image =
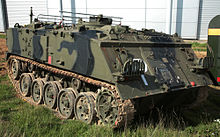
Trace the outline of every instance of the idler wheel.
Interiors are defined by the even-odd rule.
[[[31,92],[32,90],[32,97],[33,101],[37,104],[42,104],[43,102],[43,91],[44,83],[45,83],[43,79],[35,79],[32,83]]]
[[[17,78],[18,80],[21,73],[21,66],[20,61],[16,60],[17,59],[12,59],[10,63],[10,71],[11,69],[13,79],[17,80]]]
[[[77,97],[75,103],[74,110],[76,118],[77,119],[88,124],[90,124],[94,122],[95,122],[95,114],[96,116],[95,107],[95,97],[93,93],[89,92],[85,93],[80,93]]]
[[[31,95],[31,85],[34,79],[34,75],[30,73],[23,73],[20,78],[19,80],[19,84],[20,92],[22,96],[26,97]]]
[[[71,88],[64,88],[66,89],[62,89],[59,93],[58,96],[58,100],[57,105],[59,113],[61,117],[66,119],[70,119],[74,117],[74,104],[76,97],[78,93],[78,92]]]
[[[43,89],[44,93],[43,95],[44,97],[44,102],[46,106],[52,109],[55,109],[57,106],[57,98],[59,90],[58,85],[57,86],[56,82],[47,82],[44,86],[44,91]]]
[[[118,104],[116,100],[116,99],[111,92],[106,89],[104,89],[98,93],[96,100],[96,109],[98,118],[102,121],[100,122],[106,125],[111,125],[111,126],[115,124],[119,111],[118,108]]]

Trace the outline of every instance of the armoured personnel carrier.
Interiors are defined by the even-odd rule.
[[[209,69],[212,65],[213,57],[197,58],[191,48],[191,44],[186,44],[177,34],[171,35],[157,32],[152,29],[135,30],[123,25],[111,25],[116,17],[108,17],[101,15],[91,15],[87,21],[83,21],[83,18],[79,18],[76,24],[65,24],[65,18],[78,18],[77,17],[62,16],[59,22],[40,21],[44,19],[58,18],[58,16],[40,15],[32,22],[32,14],[31,17],[31,23],[27,25],[22,26],[16,23],[14,27],[7,30],[7,40],[8,52],[6,56],[8,61],[9,69],[9,76],[17,91],[26,101],[36,104],[42,104],[58,112],[61,117],[67,119],[77,119],[87,123],[108,124],[114,127],[120,127],[130,123],[134,118],[135,114],[143,114],[152,108],[158,105],[168,104],[175,105],[189,104],[195,100],[198,89],[213,83],[209,75]]]

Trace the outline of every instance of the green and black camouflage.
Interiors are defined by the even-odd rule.
[[[48,85],[52,87],[56,92],[55,97],[58,97],[58,109],[63,117],[68,118],[73,117],[73,110],[77,118],[85,122],[90,123],[95,120],[96,115],[100,119],[101,123],[116,124],[125,124],[129,120],[133,119],[134,112],[146,111],[155,104],[172,103],[176,100],[179,104],[196,99],[186,93],[186,91],[194,92],[200,88],[213,84],[209,71],[213,64],[213,57],[209,56],[202,58],[197,58],[192,49],[190,44],[184,43],[182,39],[176,34],[170,35],[158,32],[152,29],[135,30],[128,26],[118,25],[112,25],[113,19],[102,15],[94,16],[89,17],[89,21],[84,21],[80,18],[77,24],[67,25],[61,22],[58,24],[54,22],[43,22],[36,18],[31,24],[21,26],[17,23],[14,27],[7,30],[7,41],[8,51],[7,56],[12,72],[16,77],[20,73],[26,73],[21,79],[28,78],[33,78],[31,82],[26,82],[31,91],[32,95],[36,97],[34,93],[39,94],[39,96],[49,91]],[[70,99],[69,105],[62,107],[62,95]],[[46,84],[47,88],[39,90],[35,89],[36,84],[32,83],[38,83],[37,86]],[[82,112],[78,109],[78,105],[85,110],[85,108],[90,108],[89,114]],[[80,103],[81,100],[94,103],[89,103],[85,106]],[[69,114],[63,112],[62,108],[69,108]],[[88,115],[89,119],[83,118],[83,114]],[[36,69],[29,69],[33,67],[34,65]],[[45,83],[56,81],[56,83]],[[23,67],[28,67],[28,71]],[[22,72],[17,69],[21,68]],[[12,57],[16,59],[9,59]],[[65,96],[71,94],[71,96]]]
[[[163,33],[159,33],[152,30],[143,29],[142,31],[134,30],[126,26],[116,25],[118,26],[111,26],[111,19],[105,18],[93,17],[91,22],[81,22],[72,28],[66,27],[60,27],[55,24],[51,24],[40,22],[35,22],[25,27],[18,26],[7,30],[7,42],[9,53],[29,58],[51,65],[97,79],[116,84],[120,92],[120,96],[124,99],[143,97],[147,95],[152,95],[172,91],[191,88],[208,85],[212,83],[207,73],[199,73],[196,71],[204,71],[205,69],[199,67],[200,64],[196,64],[198,59],[193,52],[191,48],[191,44],[186,44],[176,34],[172,35],[168,35]],[[193,82],[195,85],[191,86]]]

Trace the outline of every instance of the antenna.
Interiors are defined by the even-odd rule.
[[[33,16],[34,16],[33,13],[32,7],[30,7],[30,24],[32,24]]]

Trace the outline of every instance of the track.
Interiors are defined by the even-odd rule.
[[[116,120],[114,123],[114,125],[110,125],[114,128],[123,127],[125,127],[133,121],[134,117],[135,110],[133,101],[131,100],[121,100],[121,99],[118,92],[116,87],[114,85],[101,81],[92,79],[92,78],[87,77],[71,72],[63,70],[34,61],[33,60],[18,56],[12,55],[11,55],[8,60],[8,66],[7,68],[9,77],[15,89],[18,94],[18,98],[19,97],[32,105],[36,105],[35,101],[34,103],[31,97],[25,97],[21,95],[19,85],[19,80],[14,80],[12,76],[12,73],[10,69],[10,62],[13,58],[22,62],[26,62],[34,65],[37,67],[50,72],[64,76],[78,79],[84,82],[94,85],[103,89],[106,89],[113,94],[115,99],[116,99],[118,106],[117,105],[118,111],[118,112]],[[98,122],[95,122],[99,125],[103,125],[103,121],[102,123],[99,119]],[[59,114],[57,109],[55,109],[56,115],[60,118],[58,115]]]

